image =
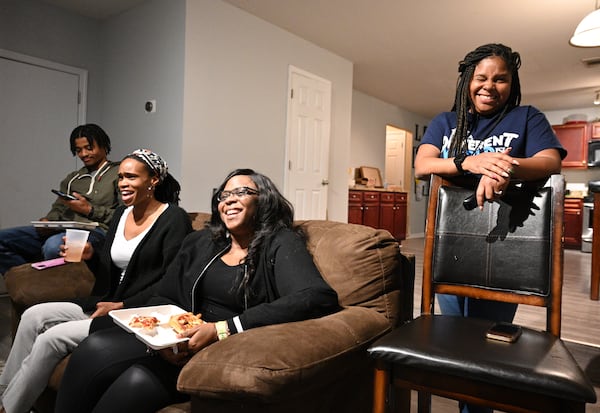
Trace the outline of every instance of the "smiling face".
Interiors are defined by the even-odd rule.
[[[142,204],[149,201],[153,196],[153,191],[147,189],[158,184],[158,177],[150,175],[147,168],[143,162],[130,158],[126,158],[120,163],[118,177],[118,185],[123,203],[127,206]]]
[[[94,139],[91,146],[89,143],[87,137],[81,137],[74,140],[74,146],[76,155],[77,155],[90,172],[96,170],[106,161],[107,157],[106,149],[99,147]]]
[[[475,68],[474,74],[469,86],[469,91],[471,100],[477,113],[484,115],[491,115],[503,108],[510,96],[512,81],[512,76],[507,67],[506,63],[501,57],[495,56],[491,56],[481,60]]]
[[[218,207],[221,219],[230,233],[236,237],[247,236],[251,236],[253,232],[253,222],[257,207],[258,195],[248,193],[244,195],[238,195],[232,194],[225,199],[219,202]],[[256,185],[249,176],[243,175],[238,175],[229,179],[224,187],[223,191],[232,191],[239,188],[246,187],[259,191]]]

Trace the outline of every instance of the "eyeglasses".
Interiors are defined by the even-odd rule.
[[[258,191],[252,188],[244,186],[244,187],[237,188],[230,190],[225,190],[220,192],[217,196],[217,200],[220,202],[226,201],[230,196],[234,195],[238,198],[242,198],[251,195],[258,195],[259,193]]]

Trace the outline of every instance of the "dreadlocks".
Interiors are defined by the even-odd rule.
[[[455,156],[460,153],[465,151],[469,129],[468,118],[468,113],[472,111],[473,117],[473,126],[476,122],[478,117],[470,97],[469,90],[470,83],[473,77],[476,65],[485,58],[492,56],[497,56],[503,59],[506,63],[507,67],[511,74],[512,78],[511,92],[507,103],[500,113],[496,115],[498,119],[492,124],[493,129],[509,110],[519,105],[521,100],[521,94],[520,83],[518,73],[521,63],[519,52],[513,52],[511,48],[501,44],[486,44],[475,49],[467,54],[463,60],[459,62],[459,73],[454,104],[451,110],[457,113],[457,124],[455,134],[450,147],[450,154]]]

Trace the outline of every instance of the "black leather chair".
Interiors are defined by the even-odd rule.
[[[458,186],[438,176],[432,176],[425,240],[421,316],[396,329],[373,344],[368,351],[376,361],[375,380],[374,412],[381,413],[389,410],[410,412],[411,389],[419,391],[419,412],[429,412],[431,394],[511,412],[585,412],[585,403],[595,403],[596,397],[593,387],[560,338],[563,265],[563,223],[564,177],[554,174],[546,183],[513,183],[501,200],[485,203],[484,210],[464,208],[463,201],[474,189]],[[546,332],[523,327],[521,337],[513,344],[486,338],[486,332],[494,322],[480,319],[434,315],[434,295],[442,293],[545,307],[547,315]]]

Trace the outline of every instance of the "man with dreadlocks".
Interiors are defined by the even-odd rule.
[[[98,227],[89,233],[89,240],[96,250],[100,250],[104,242],[105,235],[119,201],[117,185],[118,163],[106,159],[111,150],[111,141],[106,132],[96,124],[78,125],[71,133],[69,141],[71,153],[79,158],[83,164],[81,168],[68,174],[60,183],[60,191],[73,196],[73,199],[57,198],[41,221],[75,221],[85,223],[98,222]],[[65,229],[37,228],[30,225],[7,228],[0,230],[0,274],[4,275],[11,268],[25,263],[56,258],[60,256],[60,249],[65,233]]]
[[[521,94],[518,72],[521,63],[520,54],[501,44],[485,44],[468,53],[459,64],[459,75],[454,103],[450,112],[444,112],[433,119],[423,138],[415,159],[415,175],[420,178],[432,174],[448,176],[471,175],[480,177],[476,192],[476,202],[481,210],[486,200],[493,200],[502,196],[512,178],[523,180],[537,180],[561,171],[561,161],[566,155],[544,114],[532,106],[520,106]],[[472,299],[438,294],[437,299],[443,314],[482,318],[498,321],[512,321],[517,310],[517,304]],[[492,410],[475,406],[461,405],[462,412],[490,412]]]

